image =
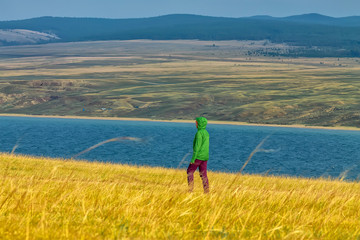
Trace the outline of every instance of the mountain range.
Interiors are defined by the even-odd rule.
[[[344,17],[336,18],[319,14],[313,13],[309,14],[307,14],[291,16],[287,17],[282,17],[276,18],[278,17],[264,16],[257,16],[249,17],[253,19],[274,20],[282,21],[295,22],[302,23],[319,24],[336,26],[353,27],[359,27],[360,25],[360,16],[356,16]]]
[[[47,40],[35,41],[35,43],[85,41],[110,40],[148,39],[159,40],[190,39],[209,40],[213,41],[220,40],[262,40],[266,39],[272,42],[306,47],[310,51],[314,52],[313,46],[319,47],[322,51],[326,51],[331,54],[360,56],[360,16],[336,18],[313,13],[301,15],[285,17],[257,16],[238,18],[215,17],[184,14],[175,14],[149,18],[123,19],[81,18],[55,17],[43,17],[23,20],[5,21],[0,21],[0,29],[4,35],[8,31],[28,30],[51,36]],[[10,40],[0,35],[0,44],[9,45],[24,44],[24,41]]]

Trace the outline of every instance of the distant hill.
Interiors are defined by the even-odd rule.
[[[0,30],[0,39],[3,43],[8,45],[11,44],[29,44],[44,43],[46,42],[59,40],[59,38],[55,35],[36,31],[20,29],[12,29],[8,30]]]
[[[360,27],[360,16],[343,17],[337,18],[326,16],[320,14],[314,13],[309,13],[311,14],[295,15],[296,16],[282,17],[278,18],[265,15],[262,15],[250,17],[251,19],[268,20],[275,20],[289,22],[305,23],[312,24],[319,24],[333,26],[354,27]]]
[[[308,14],[292,16],[283,18],[282,19],[286,21],[300,22],[305,23],[319,24],[328,25],[351,27],[357,26],[358,28],[360,25],[360,17],[356,16],[351,17],[347,17],[335,18],[318,14],[312,13],[313,14]]]
[[[315,14],[308,14],[278,18],[267,16],[258,16],[243,18],[230,18],[180,14],[176,14],[157,17],[130,19],[73,18],[45,17],[13,21],[0,21],[0,29],[4,30],[15,29],[23,29],[45,33],[58,37],[49,41],[59,42],[82,41],[112,40],[147,39],[162,40],[185,39],[214,40],[261,40],[266,39],[278,43],[285,43],[308,48],[307,55],[314,46],[321,47],[323,52],[327,51],[329,55],[347,55],[360,56],[360,17],[350,17],[336,18]],[[0,41],[4,44],[12,44],[3,40],[0,35]],[[311,53],[316,54],[319,49],[313,49]]]

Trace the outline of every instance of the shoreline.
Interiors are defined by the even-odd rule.
[[[196,119],[192,120],[182,120],[178,119],[172,120],[152,119],[148,118],[137,118],[115,117],[102,117],[80,116],[67,116],[45,115],[39,115],[17,114],[6,114],[0,113],[0,117],[16,117],[39,118],[48,118],[69,119],[73,119],[96,120],[106,120],[129,121],[135,121],[158,122],[181,123],[194,123]],[[242,122],[229,121],[225,121],[209,120],[207,124],[229,125],[242,126],[248,126],[271,127],[295,128],[311,129],[315,129],[336,130],[343,130],[360,131],[360,128],[354,127],[346,127],[342,126],[336,127],[314,126],[303,125],[299,124],[293,125],[289,125],[267,124],[261,124]]]

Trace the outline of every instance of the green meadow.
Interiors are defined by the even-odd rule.
[[[235,121],[266,124],[299,124],[317,126],[359,126],[360,91],[360,63],[358,58],[308,58],[264,57],[260,52],[275,51],[279,53],[296,47],[259,41],[168,41],[134,40],[132,41],[117,41],[62,43],[38,45],[0,47],[0,112],[36,115],[58,115],[113,117],[132,117],[158,119],[192,119],[196,116],[202,115],[212,120]]]

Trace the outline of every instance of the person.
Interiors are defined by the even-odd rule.
[[[207,164],[209,157],[209,134],[206,129],[207,123],[207,119],[204,117],[197,117],[196,120],[197,133],[196,134],[193,143],[193,153],[191,161],[187,169],[187,177],[189,188],[189,192],[192,192],[194,187],[194,173],[199,166],[199,171],[203,186],[204,192],[207,193],[209,192],[209,184],[207,174]]]

